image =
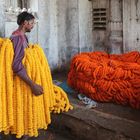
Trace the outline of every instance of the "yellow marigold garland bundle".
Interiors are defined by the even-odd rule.
[[[12,67],[12,62],[14,53],[12,44],[9,39],[4,39],[0,38],[0,109],[0,131],[4,131],[5,134],[10,134],[8,133],[16,134],[16,137],[19,138],[23,135],[38,136],[38,129],[46,129],[51,122],[50,112],[59,113],[63,111],[67,111],[73,108],[70,104],[66,94],[62,89],[52,83],[52,79],[48,63],[44,53],[40,46],[36,44],[34,45],[30,45],[25,51],[25,56],[23,60],[24,65],[30,78],[35,82],[43,86],[44,94],[40,96],[35,96],[31,91],[30,87],[17,76],[13,74]]]

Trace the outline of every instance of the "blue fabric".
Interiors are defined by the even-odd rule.
[[[61,87],[66,93],[74,93],[75,91],[70,87],[68,85],[66,81],[63,81],[62,83],[57,86]]]

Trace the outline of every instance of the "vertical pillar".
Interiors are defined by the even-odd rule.
[[[118,0],[111,0],[110,3],[110,15],[109,30],[110,28],[109,44],[110,52],[113,53],[122,53],[123,46],[123,42],[122,31],[123,30],[122,27],[122,1]]]

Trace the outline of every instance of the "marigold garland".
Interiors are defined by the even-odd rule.
[[[140,109],[140,53],[135,51],[123,54],[118,55],[114,54],[110,55],[104,52],[103,52],[81,53],[73,57],[72,61],[71,62],[70,71],[68,75],[68,84],[80,92],[86,95],[95,100],[103,102],[115,102],[119,104],[127,105],[128,104],[133,107],[139,109]]]
[[[24,65],[30,78],[35,82],[39,84],[43,87],[44,94],[40,96],[35,96],[31,91],[30,87],[23,81],[17,76],[13,74],[12,67],[12,62],[14,53],[12,43],[9,39],[0,38],[0,95],[0,133],[2,130],[6,134],[13,133],[11,134],[16,134],[17,139],[25,135],[34,136],[38,136],[38,129],[46,129],[51,122],[50,112],[59,113],[63,111],[67,111],[73,108],[70,104],[66,94],[62,89],[53,84],[51,74],[47,60],[45,55],[43,51],[39,45],[35,44],[28,47],[25,51],[25,56],[23,60]]]

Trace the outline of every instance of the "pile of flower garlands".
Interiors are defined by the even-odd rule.
[[[126,105],[128,104],[134,108],[140,109],[140,53],[135,51],[136,52],[131,52],[123,54],[118,55],[114,54],[110,55],[104,52],[100,52],[84,53],[79,54],[74,57],[71,62],[70,71],[68,75],[68,84],[80,92],[95,100],[103,102],[115,102],[119,104]]]
[[[14,53],[12,44],[9,39],[4,39],[0,38],[0,131],[4,131],[5,134],[10,134],[8,133],[16,134],[16,137],[19,138],[23,135],[38,136],[38,129],[46,129],[51,122],[50,114],[51,112],[58,113],[72,109],[66,94],[62,89],[54,85],[53,86],[50,70],[44,53],[40,46],[36,45],[30,45],[25,51],[25,56],[23,60],[23,63],[26,69],[28,74],[32,80],[43,87],[44,94],[39,96],[35,96],[31,91],[30,87],[25,83],[17,76],[13,74],[12,67],[12,62]]]

